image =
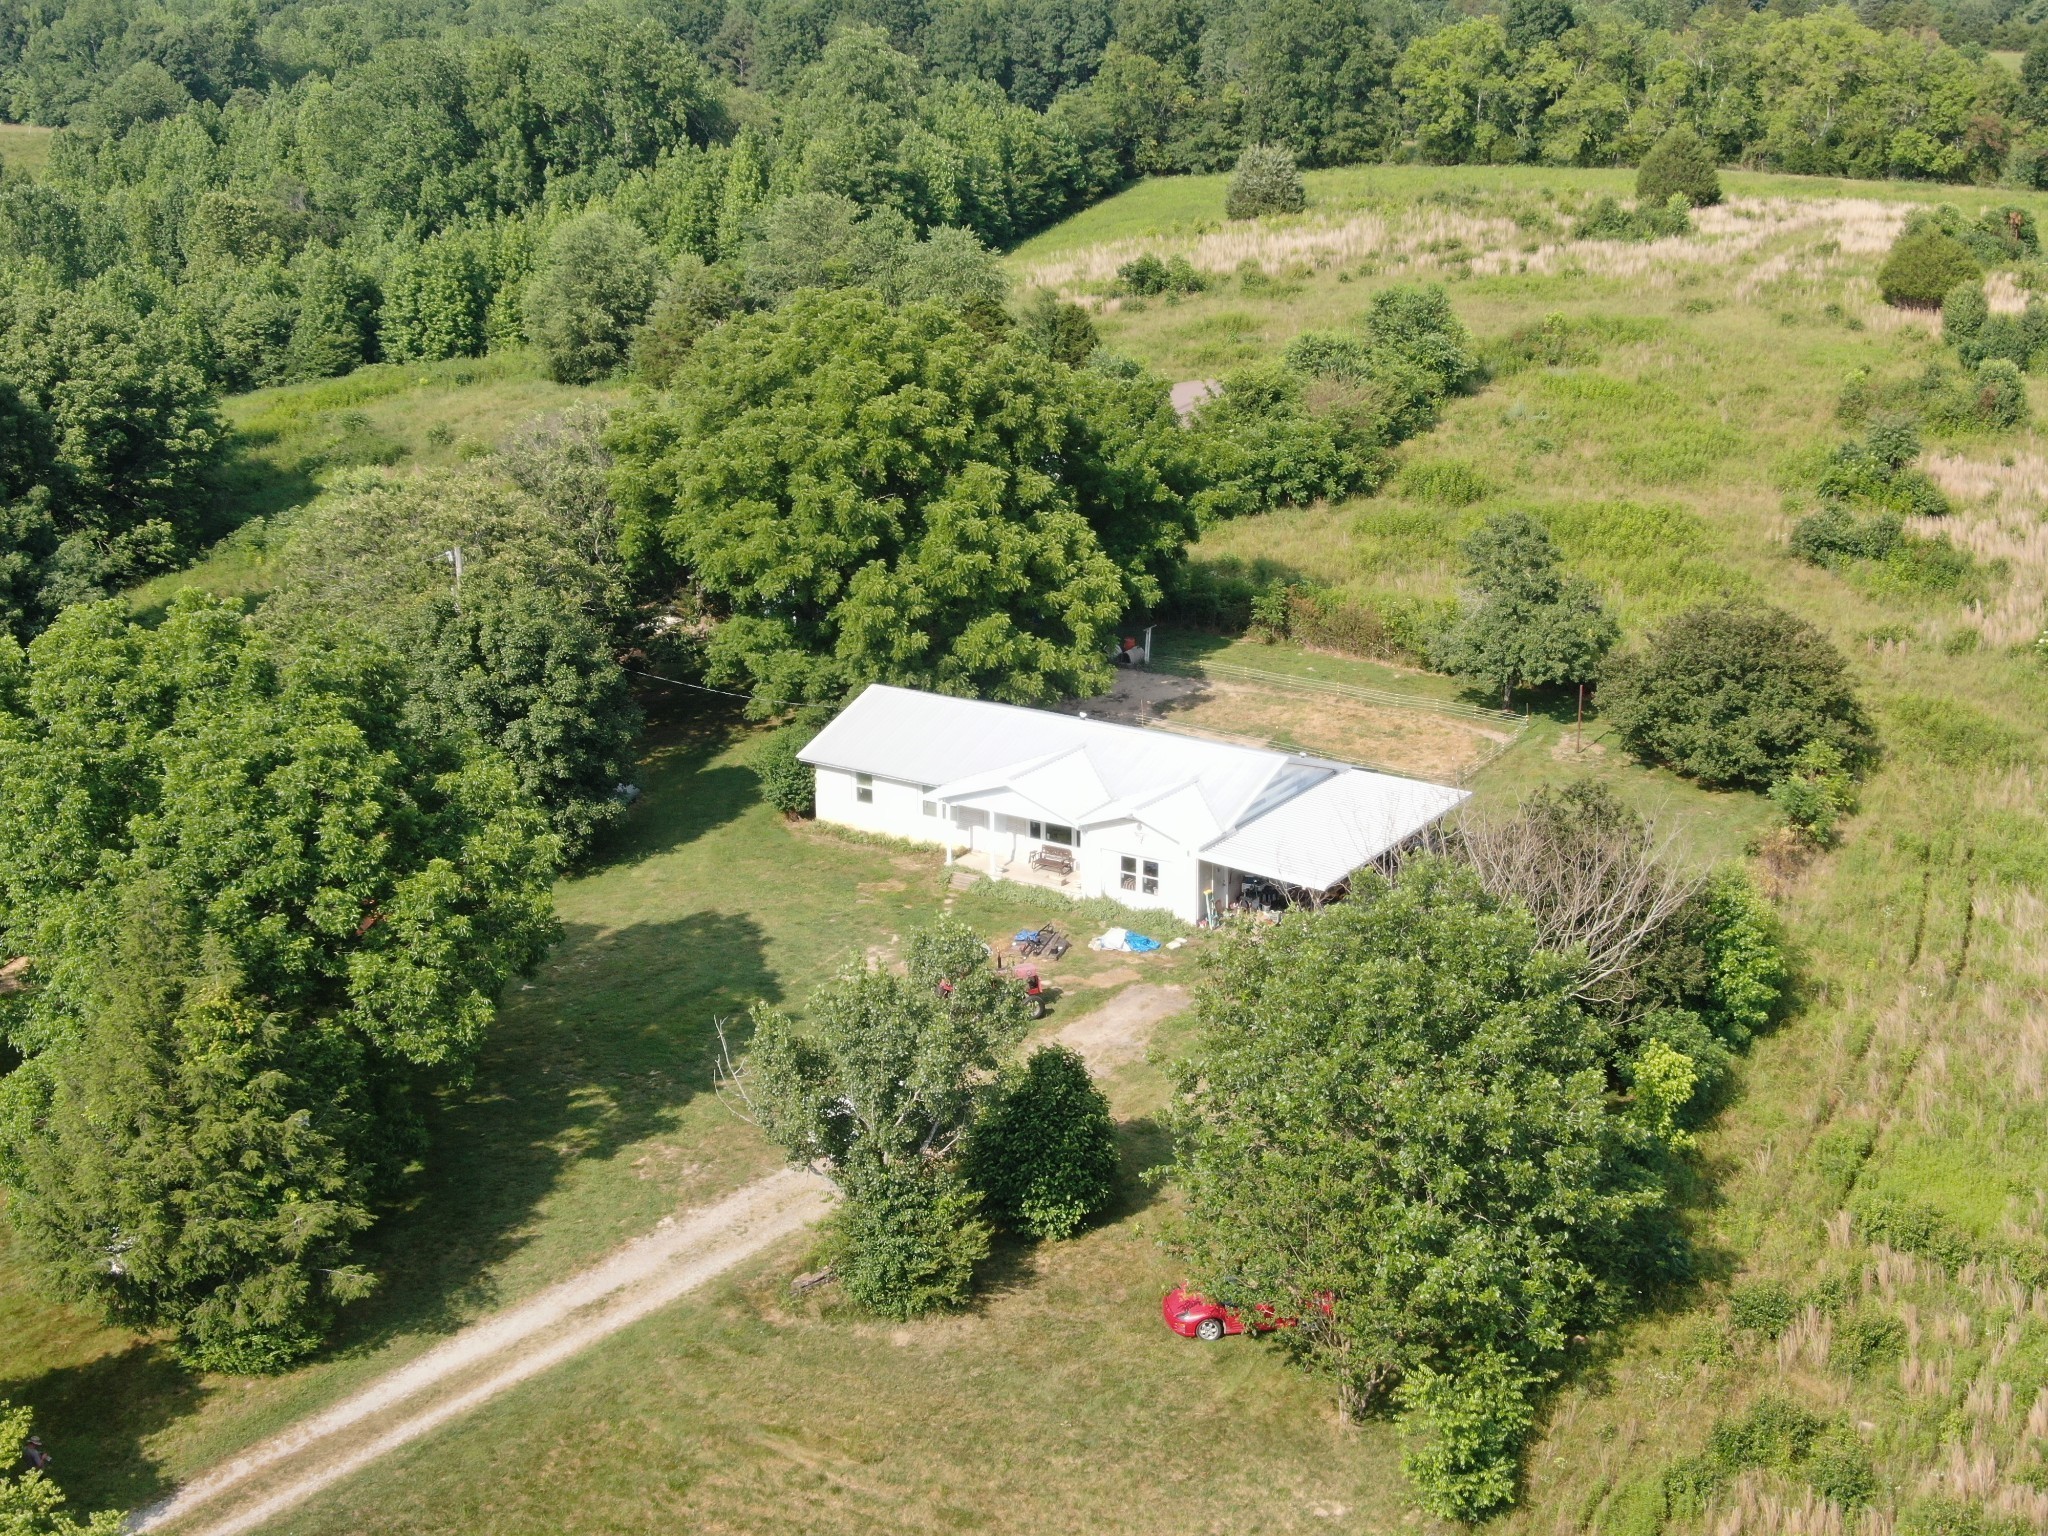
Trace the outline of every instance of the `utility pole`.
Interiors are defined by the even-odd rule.
[[[1582,680],[1578,685],[1578,695],[1577,718],[1575,724],[1575,755],[1582,753],[1582,739],[1583,711],[1585,692],[1585,685]]]
[[[439,558],[453,567],[453,593],[455,610],[458,616],[461,612],[461,582],[464,566],[463,554],[459,546],[444,551]]]

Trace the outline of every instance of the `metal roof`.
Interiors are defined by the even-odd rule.
[[[1462,791],[1304,756],[1034,709],[872,683],[798,753],[802,762],[919,785],[936,798],[968,800],[1010,789],[1082,826],[1131,817],[1152,821],[1146,807],[1171,799],[1185,807],[1171,816],[1173,833],[1211,861],[1309,888],[1326,888],[1440,817],[1467,797]],[[1208,815],[1186,803],[1190,790]]]
[[[1210,862],[1313,890],[1325,890],[1435,822],[1470,796],[1468,791],[1353,768],[1320,782],[1247,823],[1202,851]]]

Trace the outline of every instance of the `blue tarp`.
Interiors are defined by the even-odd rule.
[[[1136,933],[1127,933],[1125,948],[1130,951],[1139,952],[1148,952],[1157,950],[1161,947],[1159,941]]]

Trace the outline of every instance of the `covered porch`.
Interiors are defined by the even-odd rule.
[[[1000,850],[952,847],[948,851],[947,863],[950,867],[967,870],[994,879],[1065,892],[1070,895],[1080,895],[1080,876],[1078,859],[1065,871],[1032,860],[1029,849],[1021,849],[1014,858]]]

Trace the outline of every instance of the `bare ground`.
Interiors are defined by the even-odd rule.
[[[1096,1073],[1142,1058],[1155,1024],[1188,1008],[1190,999],[1187,987],[1170,984],[1139,984],[1128,987],[1101,1006],[1060,1029],[1053,1040],[1078,1052]]]

